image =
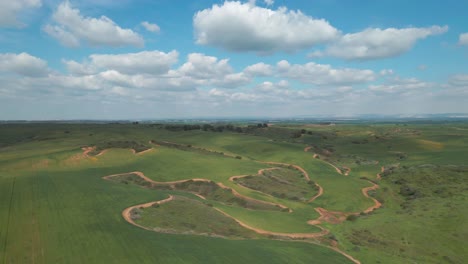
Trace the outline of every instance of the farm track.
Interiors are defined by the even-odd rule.
[[[317,227],[322,231],[313,233],[285,233],[269,231],[254,227],[232,216],[218,208],[213,207],[215,210],[237,222],[241,226],[262,235],[273,236],[280,238],[295,239],[318,239],[327,235],[330,231],[320,226],[324,222],[334,224],[338,224],[346,220],[349,215],[359,215],[361,212],[352,213],[332,211],[319,207],[313,208],[320,216],[317,218],[306,222]],[[135,208],[146,208],[156,204],[160,204],[172,201],[174,196],[170,195],[169,198],[159,201],[136,205],[123,210],[122,215],[126,221],[135,226],[148,230],[155,231],[147,227],[142,226],[134,222],[131,218],[131,211]],[[140,177],[144,180],[153,184],[174,185],[174,184],[186,182],[190,180],[194,181],[211,182],[211,180],[198,178],[166,182],[157,182],[145,176],[142,172],[136,171],[135,172],[116,174],[103,177],[103,179],[108,180],[111,178],[128,174],[134,174]],[[362,211],[364,213],[369,213],[376,209],[380,208],[382,204],[374,198],[369,196],[368,192],[379,188],[379,185],[369,181],[373,185],[360,190],[365,197],[373,200],[374,205]],[[283,208],[287,208],[286,206],[279,204],[254,199],[239,193],[235,190],[226,186],[222,183],[216,183],[220,188],[231,190],[233,194],[237,197],[248,200],[271,204]],[[311,181],[307,171],[298,165],[275,162],[259,162],[264,164],[292,168],[298,170],[303,174],[307,182]],[[324,245],[327,247],[341,254],[356,264],[360,264],[360,261],[339,249],[336,241],[332,241],[331,245]],[[351,170],[347,167],[345,173],[330,162],[320,160],[333,167],[340,175],[348,176]],[[324,190],[319,184],[315,183],[318,188],[318,193],[307,201],[310,203],[313,202],[323,194]],[[229,181],[234,182],[235,179],[249,176],[247,175],[230,176]],[[258,171],[258,175],[262,175],[265,171],[276,169],[278,167],[261,169]],[[84,153],[85,155],[94,149],[86,148]],[[200,198],[206,200],[201,194],[193,193]],[[303,151],[307,152],[312,148],[307,146]],[[253,190],[268,196],[272,196],[256,190]],[[380,173],[377,174],[378,181],[381,178]],[[318,154],[314,154],[314,158],[318,158]],[[290,213],[293,211],[288,207]],[[252,189],[242,186],[243,187],[250,190]],[[143,152],[151,151],[151,149]],[[230,157],[232,155],[225,155]],[[382,173],[384,168],[382,166]]]
[[[113,177],[116,177],[128,174],[134,174],[138,176],[146,181],[156,185],[172,185],[180,183],[184,183],[189,181],[202,182],[213,182],[213,181],[206,179],[197,178],[181,180],[176,181],[164,182],[158,182],[151,179],[146,176],[141,172],[137,171],[133,172],[119,174],[116,174],[103,177],[103,179],[108,180]],[[241,194],[239,193],[235,190],[229,187],[228,187],[221,183],[214,183],[217,185],[221,188],[226,190],[230,190],[234,196],[247,200],[255,202],[258,202],[271,205],[281,207],[279,208],[291,210],[284,205],[270,202],[258,200]],[[192,193],[203,199],[207,199],[206,198],[198,194],[191,192]]]
[[[290,239],[316,239],[324,236],[329,234],[329,230],[319,226],[316,226],[322,230],[316,233],[287,233],[273,232],[253,227],[232,216],[218,208],[213,208],[225,216],[233,220],[241,226],[262,235],[272,236],[276,236],[279,240]],[[126,208],[122,213],[123,218],[130,224],[143,229],[150,231],[156,231],[150,228],[135,223],[131,217],[131,213],[133,209],[140,208],[147,208],[157,204],[162,205],[160,204],[171,202],[174,198],[174,196],[170,195],[165,199],[159,201],[155,201],[137,205]],[[355,258],[339,249],[335,243],[331,246],[324,246],[331,249],[340,254],[341,254],[356,264],[360,264],[360,261],[355,259]],[[309,243],[317,244],[316,242],[303,241]]]
[[[345,176],[348,176],[352,169],[345,167],[345,172],[344,172],[339,168],[335,165],[327,161],[323,160],[320,160],[323,162],[334,168],[336,171],[338,173]],[[304,147],[304,152],[309,152],[309,150],[313,147],[306,147],[305,149]],[[319,159],[319,155],[315,153],[313,155],[314,160],[315,159]]]
[[[90,152],[95,150],[96,147],[84,147],[82,148],[83,152],[83,156],[87,158],[92,157],[96,157],[104,155],[110,149],[105,149],[93,156],[90,156],[89,154]],[[137,153],[135,149],[130,149],[134,155],[141,155],[145,154],[154,150],[154,148],[150,148],[150,149],[145,150]]]
[[[363,188],[361,190],[362,194],[367,198],[372,199],[374,203],[374,205],[368,208],[361,212],[369,213],[376,209],[381,208],[382,204],[374,198],[369,196],[368,193],[370,191],[375,190],[379,188],[379,185],[378,185],[371,181],[367,181],[372,184],[372,186]],[[346,172],[344,173],[337,167],[333,164],[329,162],[319,159],[321,161],[331,166],[340,174],[346,176],[348,176],[351,171],[351,169],[346,167]],[[329,214],[331,213],[335,215],[339,214],[343,214],[346,216],[345,217],[349,215],[358,215],[361,213],[360,212],[354,213],[331,212],[325,213],[326,209],[320,208],[321,210],[320,211],[324,212],[324,216]],[[379,180],[381,179],[381,175],[384,171],[384,167],[382,165],[381,169],[381,173],[378,173],[376,177],[378,181]],[[304,152],[308,152],[312,147],[308,147],[304,148]],[[313,157],[314,159],[318,159],[318,154],[314,153]],[[344,218],[343,221],[345,220]]]
[[[133,206],[126,208],[122,213],[123,218],[128,222],[133,225],[144,229],[147,230],[153,231],[152,229],[135,223],[131,217],[131,211],[136,208],[147,208],[152,206],[155,204],[161,204],[169,202],[173,200],[173,196],[171,195],[169,195],[169,197],[163,200],[151,202],[146,203]]]

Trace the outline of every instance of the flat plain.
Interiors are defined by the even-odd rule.
[[[434,122],[430,123],[390,123],[304,124],[300,123],[250,124],[63,124],[45,123],[0,125],[0,263],[462,263],[467,259],[468,215],[468,124],[461,122]]]

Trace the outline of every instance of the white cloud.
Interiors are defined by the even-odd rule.
[[[172,65],[176,63],[178,59],[178,52],[174,50],[168,53],[157,51],[145,51],[137,53],[117,54],[93,54],[89,56],[89,61],[82,64],[74,61],[64,61],[70,73],[78,75],[83,75],[95,73],[101,70],[115,70],[121,73],[128,74],[147,74],[158,75],[167,73]]]
[[[47,62],[39,58],[33,56],[27,53],[14,54],[12,53],[8,53],[4,54],[0,54],[0,75],[2,72],[13,73],[29,77],[38,77],[42,76],[47,75],[48,71]]]
[[[44,31],[61,42],[64,46],[76,47],[83,41],[93,46],[114,46],[114,47],[130,45],[140,47],[144,45],[143,39],[140,35],[129,29],[124,29],[119,26],[109,18],[105,16],[98,18],[85,17],[81,15],[79,10],[71,7],[69,2],[67,1],[60,4],[52,17],[57,24],[58,25],[47,25],[44,27]]]
[[[274,0],[264,0],[265,4],[268,6],[270,6],[274,4]]]
[[[391,93],[405,93],[412,92],[415,90],[434,87],[432,83],[425,82],[415,78],[402,79],[398,77],[394,77],[396,78],[391,79],[385,84],[374,85],[370,85],[369,88],[370,91],[378,92]]]
[[[275,83],[268,81],[266,81],[260,84],[255,87],[255,91],[259,92],[261,94],[266,95],[283,96],[287,96],[289,95],[293,92],[290,88],[289,82],[285,80],[278,81],[280,82]]]
[[[130,74],[158,74],[167,73],[172,65],[178,61],[178,52],[174,50],[172,52],[166,53],[158,51],[145,51],[137,53],[119,54],[115,55],[109,54],[98,54],[90,55],[91,63],[99,68],[115,69],[120,72]]]
[[[74,35],[60,26],[54,25],[45,25],[42,30],[54,38],[58,40],[64,45],[68,47],[76,47],[80,46],[80,40]]]
[[[252,65],[251,65],[245,68],[243,72],[248,75],[251,76],[269,76],[273,74],[273,67],[270,65],[266,64],[262,62],[263,63],[259,63]]]
[[[376,79],[376,74],[371,70],[365,70],[348,68],[336,69],[332,68],[331,65],[318,64],[311,62],[303,65],[299,64],[295,64],[291,65],[288,61],[282,60],[276,64],[277,74],[283,78],[289,78],[300,81],[304,83],[312,84],[321,86],[340,85],[344,85],[364,83],[372,81]]]
[[[227,59],[218,60],[218,58],[198,53],[193,53],[188,55],[187,62],[182,65],[177,73],[197,79],[208,79],[215,78],[229,74],[233,73],[233,69],[229,64]]]
[[[338,37],[339,32],[325,20],[313,18],[304,14],[300,11],[290,11],[283,7],[277,10],[273,10],[256,6],[251,3],[246,3],[227,1],[222,5],[213,5],[212,8],[203,10],[195,14],[193,21],[197,43],[203,45],[210,45],[233,51],[250,51],[262,53],[269,53],[279,51],[293,52],[311,47],[315,45],[328,42]]]
[[[406,28],[402,29],[390,28],[385,29],[373,28],[369,28],[361,32],[343,35],[338,41],[331,44],[322,52],[318,51],[308,54],[312,57],[325,56],[331,56],[349,60],[367,60],[378,59],[397,56],[409,51],[413,47],[417,41],[428,37],[428,36],[441,34],[447,32],[448,27],[433,26],[428,28]]]
[[[468,33],[463,33],[459,35],[459,45],[468,45]]]
[[[42,3],[41,0],[2,0],[0,3],[0,27],[20,27],[25,25],[17,20],[18,14],[23,11],[28,9],[37,8],[41,7]]]
[[[456,74],[458,75],[454,75],[449,78],[449,84],[453,85],[454,86],[460,86],[464,87],[468,89],[468,74]]]
[[[414,78],[402,78],[391,70],[373,71],[364,69],[340,68],[316,63],[294,64],[284,60],[272,65],[260,62],[246,67],[238,72],[229,64],[229,60],[198,53],[189,54],[181,65],[176,64],[177,52],[144,51],[139,53],[117,54],[93,54],[84,59],[83,63],[64,60],[68,73],[62,73],[48,69],[47,62],[26,53],[16,54],[0,54],[0,98],[2,106],[11,101],[23,105],[26,99],[35,102],[62,103],[62,108],[57,107],[53,113],[76,105],[83,108],[94,107],[95,111],[89,111],[90,115],[96,119],[95,113],[102,113],[102,102],[115,106],[113,118],[121,118],[122,113],[130,113],[129,118],[141,117],[134,109],[140,109],[142,115],[156,112],[161,115],[173,115],[175,110],[181,117],[190,114],[201,116],[252,115],[277,116],[288,116],[313,114],[395,113],[396,109],[404,113],[451,110],[467,111],[468,74],[453,75],[447,82],[438,84]],[[260,76],[262,81],[258,83],[253,80]],[[0,115],[11,118],[1,110]],[[64,103],[69,107],[63,108]]]
[[[253,80],[252,79],[241,72],[242,73],[236,73],[228,74],[222,77],[223,78],[214,79],[214,80],[210,82],[209,81],[210,85],[219,87],[228,88],[239,88],[251,82]]]
[[[148,31],[155,33],[160,32],[160,28],[157,24],[146,22],[148,21],[145,21],[140,24]]]

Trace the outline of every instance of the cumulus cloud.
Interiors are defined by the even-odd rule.
[[[145,52],[121,54],[91,54],[86,61],[82,63],[71,60],[65,60],[63,61],[70,74],[67,78],[70,84],[86,81],[89,87],[96,87],[110,91],[112,90],[114,94],[128,94],[129,90],[176,91],[183,91],[192,90],[202,87],[238,88],[251,82],[253,77],[241,72],[235,72],[229,63],[229,59],[219,59],[215,57],[199,53],[192,53],[187,56],[186,62],[177,68],[173,67],[178,59],[178,51],[172,51],[167,53],[159,51],[143,51]]]
[[[459,40],[458,44],[461,45],[468,45],[468,33],[463,33],[459,35]]]
[[[318,64],[312,62],[305,64],[290,64],[287,60],[282,60],[276,64],[277,74],[283,78],[289,78],[300,81],[304,83],[312,84],[321,86],[340,85],[344,85],[364,83],[372,81],[376,79],[376,74],[371,70],[366,70],[347,68],[336,69],[331,66],[332,65]]]
[[[174,50],[172,52],[166,53],[158,51],[145,51],[137,53],[117,54],[94,54],[89,56],[91,62],[88,67],[100,69],[109,69],[116,70],[122,73],[129,74],[160,74],[167,73],[172,65],[177,62],[179,53]]]
[[[98,18],[86,17],[80,14],[80,10],[77,9],[70,6],[70,3],[67,1],[60,4],[52,17],[56,25],[46,25],[43,29],[46,33],[60,41],[63,45],[71,47],[79,46],[83,41],[92,46],[111,46],[115,47],[128,45],[140,47],[144,45],[143,39],[141,36],[130,29],[124,29],[119,26],[109,18],[105,16]]]
[[[28,9],[37,8],[41,7],[42,3],[41,0],[2,0],[0,3],[0,27],[20,27],[25,25],[18,20],[18,14],[23,11]]]
[[[242,115],[287,116],[314,114],[395,113],[395,109],[403,113],[446,111],[466,111],[468,87],[468,74],[454,75],[444,83],[432,83],[414,78],[402,78],[389,69],[375,72],[363,69],[339,68],[315,63],[293,64],[284,60],[274,64],[257,63],[246,67],[238,72],[229,64],[229,60],[198,53],[189,54],[183,63],[179,66],[175,62],[175,52],[148,51],[148,53],[108,54],[94,54],[87,57],[83,63],[64,60],[69,73],[49,70],[46,62],[27,53],[13,54],[0,54],[0,100],[5,109],[15,109],[11,102],[21,105],[39,102],[43,105],[58,104],[50,113],[56,114],[71,108],[82,107],[84,112],[90,107],[89,115],[74,113],[76,118],[97,117],[96,113],[103,113],[103,101],[107,105],[114,105],[113,113],[118,113],[107,118],[120,118],[126,113],[128,118],[147,117],[147,113],[157,112],[160,116],[210,116]],[[1,111],[3,118],[19,117]],[[144,61],[143,57],[155,56],[152,60]],[[262,77],[262,81],[258,83],[254,81],[256,77]],[[140,71],[130,70],[131,67],[139,67]],[[66,114],[57,118],[72,118]],[[29,114],[21,118],[31,118]]]
[[[33,56],[27,53],[14,54],[12,53],[8,53],[4,54],[0,54],[0,75],[2,72],[13,73],[29,77],[38,77],[42,76],[47,75],[48,71],[47,62],[39,58]]]
[[[433,26],[426,28],[405,28],[401,29],[391,28],[384,29],[376,28],[369,28],[361,32],[343,35],[339,40],[329,45],[323,52],[317,51],[310,54],[310,57],[331,56],[349,60],[367,60],[378,59],[397,56],[409,51],[413,47],[417,41],[428,37],[434,35],[442,34],[448,31],[448,27]]]
[[[269,53],[279,51],[292,52],[312,47],[312,46],[328,42],[338,37],[339,33],[337,29],[332,26],[324,19],[317,19],[306,15],[299,11],[291,11],[283,7],[276,10],[255,6],[253,3],[246,3],[227,1],[222,5],[213,5],[211,8],[200,11],[195,14],[193,21],[195,31],[196,43],[203,45],[210,45],[231,51],[244,52],[252,51],[262,53]]]
[[[449,78],[449,84],[453,85],[454,86],[462,86],[468,89],[468,74],[456,74],[458,75],[454,75]]]
[[[266,64],[262,62],[263,63],[259,63],[251,65],[245,68],[243,72],[248,75],[251,76],[269,76],[273,74],[273,67],[270,65]]]
[[[160,28],[157,24],[146,22],[148,21],[145,21],[140,24],[148,31],[155,33],[160,32]]]
[[[233,69],[229,64],[227,59],[218,60],[218,58],[211,56],[207,56],[203,54],[197,53],[193,53],[188,55],[187,62],[182,65],[178,71],[178,73],[198,79],[202,79],[217,78],[217,76],[222,76],[233,73]]]
[[[115,54],[94,54],[90,55],[87,61],[83,63],[81,63],[71,60],[65,60],[63,61],[71,75],[89,75],[98,73],[106,70],[110,70],[125,74],[146,74],[159,75],[168,73],[172,65],[176,63],[178,59],[178,52],[174,50],[168,53],[157,51],[145,51],[137,53]]]
[[[384,84],[374,85],[370,85],[369,88],[370,91],[378,92],[391,93],[406,93],[411,92],[415,90],[434,87],[432,83],[425,82],[415,78],[402,79],[398,76],[389,80]]]
[[[75,35],[68,31],[63,28],[63,27],[55,25],[46,25],[43,27],[43,31],[47,33],[47,34],[60,41],[62,45],[69,47],[76,47],[80,46],[80,41]]]

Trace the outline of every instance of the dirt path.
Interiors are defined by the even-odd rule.
[[[169,202],[173,200],[173,196],[171,195],[169,195],[169,197],[163,200],[141,204],[129,207],[125,209],[122,213],[123,218],[128,222],[133,225],[144,229],[147,230],[153,231],[153,230],[147,227],[135,223],[131,217],[131,211],[136,208],[146,208],[150,207],[155,204],[161,204]]]
[[[319,226],[317,227],[321,229],[321,231],[320,232],[314,233],[289,233],[273,232],[253,227],[230,215],[220,209],[216,208],[213,208],[216,210],[235,221],[240,225],[259,234],[266,235],[270,235],[288,238],[298,239],[315,238],[321,237],[329,233],[329,231]]]
[[[303,173],[304,177],[308,183],[309,182],[312,181],[311,180],[306,170],[301,167],[297,165],[289,164],[285,163],[269,162],[262,162],[262,163],[275,165],[279,165],[288,167],[292,167],[298,170],[302,173]],[[312,202],[314,201],[323,194],[324,190],[323,189],[318,183],[314,182],[316,187],[318,188],[318,193],[314,196],[308,200],[308,202]]]
[[[381,172],[377,174],[376,178],[377,180],[381,180],[382,177],[381,176],[382,172],[383,174],[385,170],[385,168],[383,165],[381,168]]]
[[[234,182],[235,179],[237,179],[245,177],[250,176],[249,174],[245,175],[231,176],[229,179],[229,181]],[[260,169],[257,173],[257,175],[262,175],[264,171],[266,171],[278,169],[279,168],[273,167],[275,168],[270,168]]]
[[[214,209],[237,222],[241,226],[262,235],[275,236],[286,238],[299,239],[303,239],[320,238],[329,235],[330,231],[320,226],[316,223],[312,222],[313,220],[307,222],[308,224],[313,225],[318,227],[322,231],[315,233],[284,233],[267,231],[262,229],[251,226],[234,217],[223,211],[215,207]],[[338,248],[337,242],[331,246],[324,246],[342,255],[356,264],[361,264],[361,262],[345,252]],[[312,244],[317,244],[316,242]],[[322,245],[321,243],[317,245]]]
[[[319,226],[316,226],[322,231],[314,233],[289,233],[273,232],[253,227],[217,208],[213,208],[225,216],[232,219],[241,226],[262,235],[282,237],[282,238],[303,239],[308,239],[319,238],[329,234],[328,230]],[[165,199],[158,201],[150,202],[129,207],[125,209],[122,213],[123,218],[130,224],[143,229],[156,232],[156,231],[150,228],[141,225],[134,222],[134,221],[131,217],[131,211],[136,208],[147,208],[153,206],[155,203],[160,205],[174,200],[174,196],[170,195]],[[340,250],[336,245],[331,246],[325,246],[341,254],[352,261],[356,264],[360,264],[360,262],[348,254]]]
[[[90,156],[89,154],[90,152],[95,150],[96,149],[95,145],[94,147],[84,147],[82,148],[83,152],[83,155],[88,158],[91,157],[96,157],[104,155],[105,153],[109,151],[109,149],[105,149],[103,150],[97,154],[93,156]],[[133,154],[138,155],[142,155],[146,153],[150,152],[154,150],[154,148],[150,148],[150,149],[145,150],[141,152],[136,153],[135,149],[129,149],[131,150]]]
[[[138,176],[146,181],[156,185],[170,185],[187,182],[187,181],[210,182],[214,182],[212,181],[207,179],[203,179],[197,178],[181,180],[166,182],[158,182],[151,179],[146,176],[141,172],[137,171],[133,172],[104,176],[103,179],[108,180],[113,177],[116,177],[129,174],[134,174]],[[247,200],[255,202],[258,202],[267,204],[277,206],[283,209],[288,209],[289,213],[293,211],[289,208],[281,204],[269,202],[248,197],[239,193],[235,190],[234,189],[227,186],[222,183],[216,183],[219,187],[228,190],[230,190],[234,196]]]
[[[151,152],[155,149],[151,148],[146,150],[145,150],[137,153],[135,149],[131,149],[133,154],[138,155],[142,155],[146,153]]]
[[[240,175],[236,176],[231,176],[228,180],[234,183],[239,187],[247,190],[250,191],[262,194],[263,195],[270,197],[274,199],[276,199],[278,198],[271,195],[258,190],[252,189],[243,185],[236,183],[235,180],[238,179],[246,177],[252,175]],[[266,169],[260,169],[257,174],[258,175],[264,174],[263,173],[264,171],[269,170],[273,170],[278,168],[268,168]],[[292,212],[291,208],[290,210],[289,208],[289,212]]]
[[[313,157],[316,159],[318,159],[323,162],[334,168],[336,171],[338,173],[342,175],[348,176],[348,174],[347,173],[343,173],[338,167],[331,163],[322,159],[320,159],[319,155],[314,153]]]
[[[310,181],[310,178],[307,172],[301,167],[297,165],[284,163],[274,162],[262,162],[260,163],[272,165],[277,165],[285,167],[291,167],[295,169],[300,171],[304,176],[307,181]]]
[[[292,213],[292,209],[289,208],[281,204],[277,203],[269,202],[252,198],[249,197],[241,194],[232,188],[226,186],[222,183],[217,183],[218,186],[224,189],[230,190],[234,196],[247,200],[254,202],[258,202],[267,204],[280,207],[282,209],[288,209],[288,213]]]
[[[171,145],[189,148],[194,149],[197,150],[205,151],[209,152],[213,154],[219,154],[225,156],[225,157],[236,158],[236,156],[231,154],[224,153],[224,152],[212,149],[199,147],[194,146],[190,145],[190,147],[188,147],[188,145],[181,144],[173,142],[165,141],[161,141],[159,142],[165,143]],[[149,143],[156,146],[161,146],[159,145],[151,140],[150,139]]]
[[[123,175],[134,174],[138,176],[148,182],[158,185],[168,185],[181,183],[189,181],[189,180],[203,182],[211,182],[211,180],[205,179],[196,178],[192,179],[187,179],[174,181],[164,182],[158,182],[151,179],[144,175],[142,172],[138,171],[134,171],[134,172],[123,173],[104,176],[103,179],[108,180],[109,180],[109,178],[121,176]]]
[[[319,225],[325,222],[333,224],[338,224],[344,222],[349,215],[359,215],[359,213],[351,213],[332,211],[319,207],[313,209],[320,215],[317,219],[307,221],[307,223],[318,227],[322,231],[314,233],[285,233],[269,231],[254,227],[228,214],[220,209],[213,207],[218,211],[227,217],[231,218],[243,227],[262,235],[275,236],[279,238],[298,239],[317,239],[329,234],[329,231]],[[212,182],[211,180],[203,179],[189,179],[166,182],[157,182],[147,177],[141,172],[136,171],[128,173],[116,174],[103,177],[103,179],[107,179],[114,177],[132,173],[153,184],[159,184],[168,185],[186,182],[190,180],[195,181]],[[152,229],[136,224],[131,218],[131,210],[135,208],[145,207],[149,207],[157,203],[159,204],[171,201],[173,197],[171,194],[169,198],[156,202],[152,202],[144,204],[133,206],[126,209],[122,212],[123,218],[131,224],[147,230]],[[364,210],[363,213],[369,213],[383,205],[374,198],[369,196],[368,192],[379,188],[378,184],[368,181],[374,185],[368,187],[362,188],[361,192],[365,197],[373,200],[374,205]],[[215,183],[221,188],[230,190],[235,196],[243,199],[278,206],[281,208],[287,208],[286,206],[279,204],[255,199],[241,194],[232,188],[226,186],[222,183]],[[306,181],[311,181],[309,175],[302,167],[291,164],[275,162],[261,162],[262,164],[275,165],[283,167],[293,168],[299,171],[303,174]],[[356,264],[360,264],[360,261],[339,249],[336,241],[332,241],[331,246],[325,245],[327,247],[341,254]],[[319,184],[315,183],[318,188],[318,192],[314,197],[310,198],[308,202],[313,202],[324,193],[324,189]],[[350,171],[349,167],[344,172],[334,165],[326,161],[321,160],[331,166],[340,174],[347,176]],[[233,182],[236,179],[248,176],[249,175],[240,175],[238,176],[232,176],[228,179]],[[276,167],[274,168],[267,168],[259,170],[258,173],[260,175],[269,170],[279,169]],[[86,154],[93,150],[93,148],[86,148],[84,153]],[[206,198],[198,194],[194,194],[205,201]],[[306,147],[304,151],[309,151],[312,147]],[[314,154],[314,158],[319,159],[318,154]],[[381,178],[379,172],[377,179]],[[381,172],[385,169],[382,167]],[[292,211],[290,208],[288,208],[291,213]],[[244,187],[250,190],[250,188]]]
[[[374,201],[374,205],[370,207],[363,211],[365,213],[367,213],[371,212],[376,209],[380,208],[382,205],[379,201],[374,198],[369,196],[368,193],[369,191],[378,189],[379,187],[380,186],[370,181],[369,182],[374,185],[367,187],[366,187],[362,189],[362,193],[366,198],[370,198],[371,199]]]
[[[316,199],[322,195],[323,195],[324,190],[323,189],[321,186],[316,183],[315,184],[317,188],[318,186],[318,193],[314,196],[308,200],[308,203],[314,202]]]
[[[351,170],[351,169],[347,167],[343,167],[345,168],[345,172],[344,172],[336,166],[333,164],[327,161],[320,159],[320,156],[316,153],[314,153],[313,156],[314,159],[319,159],[323,162],[329,165],[335,169],[339,174],[346,176],[348,176]],[[308,152],[312,147],[306,147],[305,149],[304,147],[304,152]]]
[[[83,147],[82,150],[83,150],[83,154],[85,157],[89,157],[88,153],[92,151],[96,148],[92,147]]]

